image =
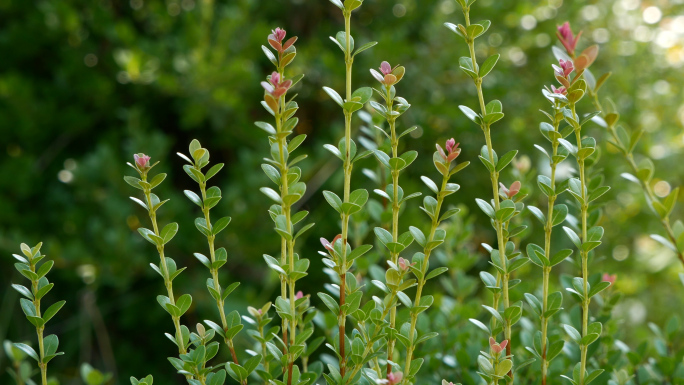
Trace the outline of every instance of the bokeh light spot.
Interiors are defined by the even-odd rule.
[[[71,183],[73,180],[73,174],[71,171],[67,170],[60,170],[58,174],[58,179],[63,183]]]
[[[657,182],[654,186],[654,191],[657,196],[661,198],[665,197],[670,194],[671,188],[671,187],[669,183],[663,180]]]
[[[654,24],[660,21],[662,16],[662,12],[661,11],[658,7],[654,6],[651,6],[644,9],[643,14],[643,19],[646,23],[650,24]]]
[[[395,4],[393,8],[392,9],[394,16],[400,18],[406,15],[406,7],[402,4]]]

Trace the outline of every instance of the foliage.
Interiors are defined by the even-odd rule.
[[[1,113],[9,157],[2,163],[4,246],[7,254],[20,239],[42,237],[55,261],[52,296],[69,300],[61,320],[47,327],[60,338],[68,359],[50,361],[51,374],[68,381],[79,373],[74,357],[88,357],[118,377],[152,372],[159,383],[185,383],[164,357],[215,346],[222,346],[213,361],[175,363],[202,383],[208,367],[231,383],[241,382],[258,354],[249,382],[270,378],[287,383],[288,373],[328,374],[342,363],[368,381],[439,383],[443,380],[477,383],[480,372],[493,381],[498,370],[476,359],[492,334],[511,350],[499,359],[486,352],[482,356],[506,368],[510,358],[517,384],[545,378],[552,385],[602,369],[592,384],[681,383],[682,337],[675,310],[681,307],[677,278],[682,228],[678,191],[660,177],[681,185],[679,95],[676,42],[664,49],[664,37],[648,45],[643,36],[676,33],[678,4],[659,5],[661,22],[646,21],[653,4],[632,8],[632,2],[491,2],[364,1],[353,17],[356,47],[374,48],[350,59],[352,39],[332,32],[349,15],[325,2],[178,2],[82,3],[63,0],[33,5],[15,2],[1,4],[8,18],[1,45],[12,54],[0,67]],[[159,222],[179,222],[180,229],[162,251],[189,269],[171,279],[167,262],[148,270],[150,250],[143,238],[130,236],[143,222],[123,198],[121,158],[137,149],[152,152],[167,180],[154,191],[170,199],[159,212]],[[288,135],[268,134],[278,150],[267,162],[266,177],[256,172],[264,153],[257,144],[264,131],[245,129],[262,114],[256,103],[279,87],[265,93],[256,85],[270,63],[258,48],[271,26],[281,24],[300,35],[296,58],[275,83],[300,79],[288,73],[308,73],[296,86],[296,114],[279,119]],[[435,174],[425,154],[433,153],[432,144],[456,135],[462,145],[461,166],[477,156],[484,116],[506,112],[505,119],[492,125],[491,144],[480,156],[484,166],[468,167],[458,174],[459,194],[443,201],[447,191],[419,176]],[[550,89],[540,95],[553,59],[574,59],[575,74],[567,81],[590,97],[576,101],[578,115]],[[114,342],[110,353],[96,327],[97,346],[79,328],[79,315],[88,309],[75,293],[95,292]],[[441,24],[460,18],[456,13],[463,4],[491,25],[476,41],[459,45]],[[12,340],[30,340],[34,326],[21,321],[16,294],[5,286],[0,331],[3,340],[8,320]],[[151,306],[149,293],[158,290],[157,272],[173,288],[193,299],[181,317]],[[181,151],[197,136],[226,167],[208,185],[201,182],[213,169],[192,157],[200,142],[193,142],[185,172],[168,154]],[[405,64],[384,74],[379,93],[348,95],[347,84],[373,81],[362,68],[377,67],[380,58]],[[601,54],[590,69],[597,74],[612,71],[611,77],[578,74],[574,45],[591,46],[591,40],[601,44]],[[499,97],[502,109],[472,108],[482,121],[475,126],[455,106],[477,99],[477,77],[483,95]],[[36,373],[26,355],[10,348],[1,364],[28,383]],[[582,37],[561,34],[561,45],[550,51],[548,45],[558,20],[585,18]],[[495,212],[496,202],[515,201],[514,216],[508,224],[479,213],[478,197]],[[337,119],[321,85],[346,90],[336,97],[349,120]],[[331,239],[347,221],[347,236],[323,243],[328,265],[313,256],[320,236]],[[200,208],[200,237],[190,229],[197,214],[179,192],[184,191]],[[493,148],[510,155],[510,167],[497,171]],[[175,347],[161,336],[169,313],[173,322]],[[593,149],[585,166],[584,190],[576,153]],[[359,309],[342,309],[338,297],[342,284],[346,304],[360,296]],[[372,311],[388,312],[378,324],[378,341],[363,335],[375,332]],[[281,150],[290,146],[308,158],[281,160]],[[508,279],[508,309],[520,309],[519,321],[504,309],[504,278]],[[430,220],[423,218],[418,201],[406,199],[416,193],[431,194],[422,202]],[[451,217],[444,223],[432,212],[436,200]],[[337,215],[324,204],[335,197],[321,190],[339,193]],[[418,154],[409,166],[395,170],[399,158]],[[1,268],[3,282],[14,282],[22,276]],[[232,214],[230,218],[211,223],[209,211]],[[499,54],[496,66],[480,74],[490,56]],[[498,180],[521,182],[504,186],[505,198],[497,194]],[[428,249],[432,232],[442,237],[442,245]],[[274,194],[253,193],[271,180]],[[575,117],[591,110],[600,112],[587,122]],[[605,194],[583,210],[593,190]],[[617,283],[588,299],[606,280]],[[315,228],[297,220],[304,211]],[[406,108],[393,123],[391,109]],[[594,340],[595,322],[603,324],[598,339]],[[205,322],[193,333],[185,326]],[[503,319],[480,308],[485,303]],[[151,384],[151,376],[130,382]],[[347,269],[344,255],[356,257]],[[265,265],[262,254],[277,256]],[[583,361],[588,370],[571,370]],[[546,119],[536,111],[546,104]],[[470,62],[457,59],[468,51]],[[512,273],[511,258],[520,258]],[[333,34],[333,43],[319,37]],[[519,201],[526,194],[527,211]],[[442,274],[428,281],[430,271]]]

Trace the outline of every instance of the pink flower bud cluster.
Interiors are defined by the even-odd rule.
[[[370,70],[372,76],[382,84],[389,87],[398,83],[403,77],[405,71],[404,68],[398,65],[393,68],[387,61],[382,61],[380,68],[380,72],[374,69]]]
[[[134,160],[136,165],[140,170],[144,170],[148,168],[149,166],[150,156],[148,156],[142,153],[138,153],[140,154],[134,154]]]
[[[520,181],[516,181],[512,183],[510,187],[506,187],[503,183],[499,183],[500,188],[499,193],[504,199],[508,198],[509,199],[513,198],[514,196],[518,194],[521,188],[521,183]]]
[[[281,77],[279,73],[274,71],[271,75],[267,82],[261,82],[262,87],[270,94],[277,99],[288,91],[292,84],[292,80],[281,80]]]
[[[581,31],[575,36],[570,26],[569,22],[566,21],[565,23],[557,27],[557,36],[558,38],[565,48],[568,54],[572,57],[574,57],[577,44],[582,33]]]
[[[283,42],[286,36],[286,31],[280,28],[276,28],[268,37],[268,41],[272,48],[282,54],[296,42],[297,37],[293,37],[288,40],[284,43]]]
[[[405,258],[400,257],[397,262],[397,265],[401,270],[405,272],[409,270],[411,266],[413,266],[417,263],[409,263],[408,260],[404,259]]]
[[[444,150],[439,144],[436,144],[436,148],[439,154],[446,163],[450,163],[458,157],[462,150],[458,147],[460,143],[456,143],[454,138],[450,138],[452,139],[447,140],[445,144],[446,152]]]
[[[508,344],[508,340],[504,340],[500,343],[497,343],[495,339],[491,337],[490,337],[489,341],[490,347],[492,354],[497,355],[501,354],[505,349]]]

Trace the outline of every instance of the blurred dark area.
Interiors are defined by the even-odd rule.
[[[150,223],[146,213],[128,198],[139,193],[123,181],[135,153],[144,152],[160,163],[154,170],[169,175],[156,192],[163,199],[172,199],[160,211],[160,223],[179,222],[180,230],[166,250],[186,271],[173,283],[179,293],[191,293],[195,301],[184,322],[189,326],[216,315],[205,285],[208,272],[191,254],[207,249],[206,240],[192,224],[201,211],[182,194],[198,186],[182,171],[183,160],[178,157],[196,137],[211,153],[211,162],[227,165],[212,181],[223,190],[223,201],[212,211],[217,217],[232,216],[231,225],[217,238],[217,246],[228,249],[229,263],[222,269],[224,282],[241,281],[240,287],[229,298],[229,310],[262,305],[279,295],[278,275],[268,270],[261,255],[278,253],[280,242],[267,211],[271,203],[258,189],[271,183],[259,167],[269,150],[266,134],[252,123],[271,118],[260,104],[264,92],[259,84],[273,68],[260,48],[272,28],[281,27],[298,38],[296,60],[287,70],[307,75],[295,90],[300,107],[298,132],[309,135],[299,151],[310,155],[300,166],[310,191],[303,204],[316,226],[299,242],[300,254],[312,260],[309,276],[296,284],[322,309],[315,294],[329,281],[318,254],[320,237],[333,238],[339,231],[339,215],[324,201],[321,190],[342,191],[341,163],[322,148],[324,143],[336,143],[343,134],[343,114],[321,88],[344,89],[344,65],[342,52],[327,38],[344,28],[338,8],[324,0],[0,0],[0,155],[0,340],[35,342],[35,331],[22,314],[18,295],[9,285],[26,280],[11,267],[20,244],[44,242],[43,252],[57,262],[50,276],[55,285],[46,302],[68,301],[47,330],[58,335],[66,355],[50,362],[50,371],[65,384],[78,384],[78,366],[83,362],[116,375],[116,384],[126,384],[130,376],[154,375],[157,384],[182,383],[165,357],[174,355],[175,348],[163,335],[174,327],[154,298],[164,290],[161,279],[148,265],[159,260],[155,250],[135,230]],[[492,132],[496,151],[520,150],[513,172],[501,176],[507,184],[521,178],[528,203],[545,208],[545,199],[533,181],[546,167],[534,144],[547,145],[538,128],[548,103],[539,91],[554,82],[552,68],[556,26],[568,19],[576,30],[584,29],[581,48],[598,42],[601,52],[592,72],[614,72],[601,93],[613,99],[627,128],[646,130],[637,152],[652,157],[656,165],[655,192],[662,196],[683,183],[684,107],[684,5],[683,1],[595,0],[550,0],[512,1],[478,0],[473,6],[474,21],[489,19],[493,25],[476,47],[480,60],[498,51],[503,58],[484,84],[486,99],[501,99],[506,117]],[[463,150],[459,160],[473,163],[456,180],[462,187],[447,203],[462,207],[473,234],[448,246],[465,252],[475,262],[465,265],[463,276],[474,277],[489,264],[480,243],[493,241],[494,233],[473,200],[491,196],[489,177],[477,156],[484,141],[481,130],[459,111],[458,104],[474,107],[477,100],[472,82],[458,67],[458,58],[467,54],[467,46],[442,23],[463,23],[463,16],[454,0],[366,0],[352,20],[356,45],[378,40],[379,45],[355,58],[354,87],[376,85],[368,70],[385,61],[406,66],[406,75],[396,90],[413,105],[399,121],[400,129],[419,126],[402,145],[421,154],[401,179],[404,191],[428,193],[419,176],[436,174],[431,161],[435,143],[454,137]],[[617,309],[625,344],[634,345],[649,337],[648,321],[661,325],[684,305],[678,273],[684,270],[673,253],[647,236],[663,232],[637,186],[619,176],[628,170],[620,153],[606,143],[607,133],[592,124],[588,132],[602,142],[601,166],[612,189],[603,199],[606,235],[595,268],[618,276],[616,289],[625,295]],[[413,200],[401,217],[402,226],[426,226],[428,219]],[[377,166],[371,156],[355,167],[354,187],[377,188],[360,170]],[[531,265],[520,271],[525,286],[541,283],[541,271]],[[520,244],[541,240],[542,227],[525,214],[530,230]],[[478,280],[472,296],[454,299],[459,305],[486,295]],[[4,352],[0,352],[0,384],[10,384]],[[568,262],[557,273],[576,274],[576,268]],[[244,334],[238,348],[247,350],[251,345]],[[589,101],[583,101],[583,113],[594,111]],[[681,203],[672,217],[682,218]],[[558,243],[570,243],[558,232]]]

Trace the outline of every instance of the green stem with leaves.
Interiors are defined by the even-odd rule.
[[[391,170],[391,174],[393,186],[392,211],[392,236],[393,242],[397,243],[399,238],[399,213],[400,209],[399,192],[399,180],[400,170]],[[389,118],[388,123],[390,129],[392,158],[397,158],[398,154],[398,140],[396,132],[396,118]],[[391,96],[391,86],[385,86],[386,96],[387,111],[393,111],[393,99]],[[392,361],[395,342],[395,338],[389,338],[387,348],[387,359]],[[394,329],[396,325],[396,306],[392,306],[390,313],[390,328]],[[399,253],[391,252],[391,261],[396,264],[398,260]],[[392,366],[388,361],[387,369],[388,376],[392,371]]]
[[[349,220],[349,215],[341,213],[342,229],[342,267],[340,275],[340,290],[339,294],[340,306],[340,312],[338,316],[338,331],[340,355],[340,374],[344,378],[346,370],[346,354],[345,349],[346,327],[346,315],[344,309],[346,290],[346,279],[347,251]],[[343,167],[344,171],[344,189],[343,202],[348,204],[349,200],[351,187],[352,164],[351,153],[351,126],[352,114],[345,109],[345,155]],[[345,21],[345,66],[346,100],[351,100],[352,96],[352,76],[353,56],[351,50],[351,11],[344,10],[343,14]]]
[[[157,245],[157,249],[160,259],[160,267],[170,303],[172,305],[176,305],[173,289],[173,285],[169,275],[166,260],[164,253],[164,245]],[[149,217],[153,226],[154,234],[159,237],[160,235],[156,217],[156,209],[154,208],[154,204],[151,198],[151,188],[145,188],[144,193],[147,203]],[[175,329],[175,335],[179,350],[179,354],[186,354],[187,352],[182,336],[180,321],[180,317],[172,316]],[[142,181],[147,183],[147,173],[145,172],[142,176]]]
[[[548,201],[547,220],[544,228],[545,234],[544,252],[547,259],[551,260],[552,235],[554,224],[554,206],[557,198],[556,189],[556,170],[559,163],[556,159],[559,144],[557,136],[554,135],[552,141],[552,153],[549,165],[551,169],[550,184],[551,189],[554,193],[548,196]],[[552,266],[544,266],[543,269],[541,331],[541,365],[542,377],[541,381],[542,385],[546,385],[547,379],[547,374],[549,361],[547,359],[547,341],[549,317],[546,315],[548,310],[549,288],[549,283]],[[555,133],[559,133],[559,125],[562,120],[559,116],[559,111],[560,107],[558,102],[554,102],[553,128]]]
[[[507,261],[505,246],[504,231],[502,220],[494,219],[498,245],[498,249],[501,267],[505,271],[502,273],[498,273],[497,281],[501,280],[502,285],[503,307],[504,314],[510,305],[509,288],[509,284],[510,274],[506,271]],[[482,120],[481,127],[484,132],[489,161],[496,167],[492,142],[490,124]],[[490,177],[492,185],[494,205],[495,211],[499,211],[500,207],[499,188],[499,172],[495,169],[490,171]],[[478,73],[474,81],[477,91],[481,114],[483,117],[487,114],[482,87],[482,82],[483,78]],[[509,320],[504,323],[504,338],[509,341],[506,350],[510,356],[512,342],[511,339],[511,326]],[[467,39],[468,45],[473,68],[478,69],[474,44],[474,39]],[[464,12],[466,23],[466,28],[471,25],[469,11],[469,7],[465,7]],[[498,298],[495,298],[494,309],[498,309]],[[513,375],[511,371],[508,375],[512,378]]]
[[[611,118],[608,117],[609,113],[603,109],[598,97],[598,89],[590,93],[593,97],[593,103],[597,110],[602,112],[602,116],[606,127],[614,142],[623,155],[633,174],[638,181],[639,185],[643,191],[648,203],[654,210],[661,224],[674,248],[675,253],[682,264],[684,265],[684,251],[677,246],[677,238],[671,226],[669,217],[671,209],[666,209],[663,215],[654,208],[656,202],[660,203],[656,196],[650,183],[642,178],[638,176],[640,170],[634,158],[633,151],[639,136],[633,136],[630,143],[622,143],[617,131],[618,114],[612,114]]]
[[[427,243],[434,241],[435,233],[441,222],[440,217],[441,207],[446,196],[445,192],[449,178],[449,173],[444,174],[441,186],[437,195],[437,205],[433,216],[429,235],[427,239]],[[411,371],[411,365],[415,348],[415,342],[416,326],[419,314],[417,311],[412,311],[410,319],[409,338],[408,337],[409,344],[407,351],[404,369],[406,377],[404,382],[408,383],[408,378]],[[419,307],[422,296],[423,289],[427,281],[426,277],[429,265],[429,259],[433,248],[425,247],[423,252],[425,256],[421,268],[421,276],[418,280],[414,304]]]
[[[59,341],[57,335],[44,336],[45,326],[64,305],[66,301],[59,301],[50,306],[43,313],[41,309],[41,298],[47,294],[54,286],[46,277],[54,265],[54,261],[46,260],[38,268],[38,263],[46,257],[40,253],[42,242],[32,248],[23,243],[19,246],[26,258],[16,254],[12,255],[20,262],[13,266],[25,277],[31,281],[31,288],[16,284],[12,284],[13,288],[26,298],[20,298],[21,307],[28,320],[36,329],[38,344],[38,353],[30,346],[23,343],[14,343],[13,347],[19,349],[32,358],[36,360],[40,369],[42,385],[47,385],[47,364],[55,357],[65,353],[57,352]],[[21,366],[16,359],[15,364],[16,370],[15,374],[17,382],[22,380]]]
[[[575,132],[577,144],[578,161],[578,165],[580,177],[580,184],[582,201],[580,205],[581,217],[581,244],[587,241],[588,200],[587,193],[587,183],[585,173],[585,159],[580,155],[582,148],[581,127],[575,123]],[[580,249],[582,276],[583,282],[582,317],[582,339],[588,334],[588,322],[590,301],[588,287],[588,252],[581,248]],[[580,343],[580,380],[579,385],[584,385],[584,379],[585,377],[588,345]],[[578,117],[576,111],[576,103],[571,101],[570,106],[574,122],[578,122]]]
[[[42,385],[47,385],[47,363],[43,361],[45,357],[44,340],[44,325],[36,326],[37,337],[39,346],[39,350],[38,354],[40,359],[38,363],[41,373],[41,377]],[[41,306],[40,299],[34,297],[33,303],[35,308],[36,313],[36,317],[41,318]],[[32,288],[33,293],[38,293],[38,280],[32,280]],[[31,259],[30,264],[31,272],[36,273],[36,264]]]

